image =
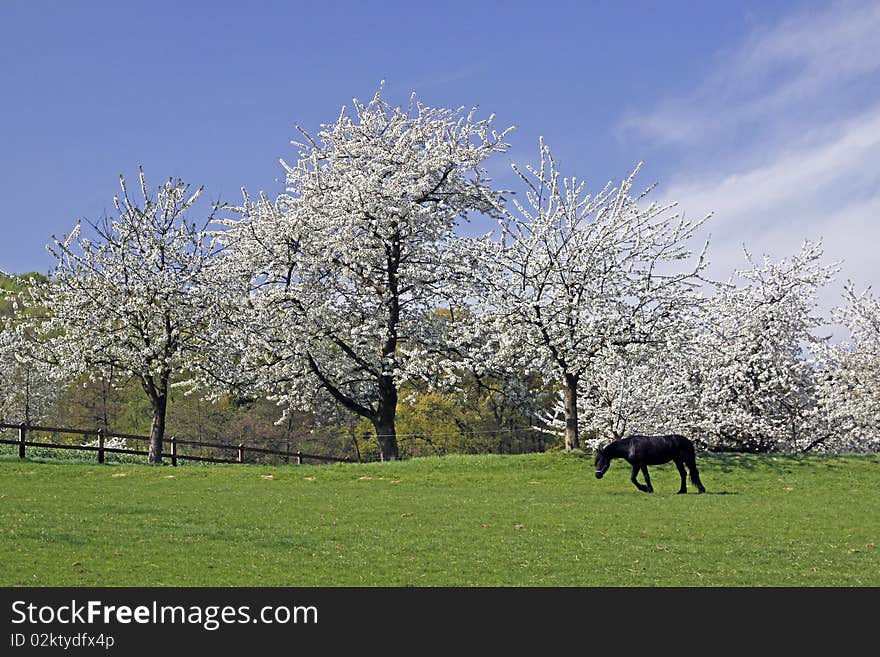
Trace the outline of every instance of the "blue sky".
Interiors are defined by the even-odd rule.
[[[0,229],[0,271],[48,270],[53,263],[44,248],[51,235],[67,233],[79,218],[96,219],[111,210],[119,173],[133,178],[140,163],[153,184],[172,175],[205,186],[208,198],[238,201],[241,188],[279,192],[280,157],[292,158],[296,123],[310,130],[333,120],[352,97],[369,98],[384,78],[387,98],[403,103],[413,89],[426,105],[477,105],[484,114],[495,113],[499,128],[516,124],[511,151],[491,166],[503,185],[510,161],[534,161],[540,134],[552,148],[564,174],[588,180],[597,189],[644,161],[643,185],[658,182],[657,199],[678,200],[683,211],[696,217],[711,211],[713,274],[724,278],[741,263],[743,242],[756,253],[781,257],[796,250],[804,238],[824,238],[828,260],[844,260],[843,273],[861,287],[877,283],[880,195],[880,6],[875,2],[553,2],[309,3],[283,2],[63,2],[0,0]]]

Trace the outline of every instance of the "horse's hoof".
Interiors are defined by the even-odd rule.
[[[706,492],[704,488],[700,488],[702,489],[699,489],[699,494],[702,494]]]
[[[647,494],[648,493],[653,493],[654,491],[655,490],[651,487],[650,487],[646,489]]]
[[[679,494],[686,494],[687,491],[685,490],[680,490],[676,493]]]

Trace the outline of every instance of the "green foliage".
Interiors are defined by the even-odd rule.
[[[880,455],[800,456],[700,455],[699,462],[708,494],[676,495],[678,475],[673,465],[653,467],[654,495],[641,494],[630,484],[628,469],[615,465],[601,482],[592,477],[592,462],[586,455],[553,453],[512,456],[456,456],[364,465],[156,467],[143,465],[51,464],[0,457],[4,499],[0,509],[0,586],[849,586],[880,586],[880,488],[875,484]]]
[[[545,398],[539,391],[532,396],[513,396],[485,381],[466,380],[461,391],[450,393],[405,389],[398,407],[397,428],[402,457],[474,453],[517,453],[546,450],[554,445],[553,437],[531,429],[533,406]],[[213,402],[202,399],[198,393],[186,395],[184,388],[171,387],[165,436],[230,445],[243,443],[254,446],[363,460],[379,460],[379,451],[373,424],[340,411],[328,418],[319,418],[307,413],[291,412],[281,421],[282,409],[268,400],[227,396]],[[137,378],[115,377],[112,382],[91,380],[85,375],[63,389],[52,413],[45,423],[60,427],[105,429],[125,433],[143,435],[149,434],[152,415],[149,402]]]
[[[462,430],[470,416],[469,409],[461,408],[454,396],[433,392],[426,392],[416,396],[410,403],[405,402],[399,405],[397,420],[398,439],[403,453],[412,456],[445,455],[452,453],[463,453],[469,451],[467,438]]]
[[[547,392],[514,380],[506,381],[465,377],[460,390],[450,393],[422,390],[403,390],[401,396],[403,400],[398,406],[397,428],[402,454],[409,456],[490,453],[520,453],[546,450],[559,440],[551,436],[533,429],[535,411],[549,404]]]
[[[69,384],[57,401],[51,424],[68,428],[101,428],[128,433],[135,433],[134,427],[127,421],[127,407],[136,397],[136,393],[143,394],[137,390],[134,382],[115,381],[115,385],[105,381],[90,381],[87,377],[83,376]]]

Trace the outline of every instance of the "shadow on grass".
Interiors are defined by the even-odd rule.
[[[655,488],[655,493],[646,493],[633,489],[633,491],[624,491],[616,490],[608,491],[608,495],[620,496],[643,497],[647,498],[652,497],[679,497],[678,493],[674,491],[660,491]],[[712,495],[737,495],[741,493],[734,491],[717,491],[707,490],[704,494],[699,494],[695,491],[688,491],[687,496]]]
[[[697,464],[699,468],[717,469],[729,473],[737,470],[788,473],[797,468],[824,468],[830,470],[845,470],[853,459],[866,460],[880,466],[880,454],[869,452],[824,453],[816,452],[768,452],[764,453],[697,451]],[[563,454],[568,458],[583,459],[591,462],[594,458],[594,452],[577,450]]]
[[[829,470],[846,468],[848,460],[853,458],[864,459],[880,464],[880,457],[876,454],[857,454],[853,453],[837,454],[791,453],[762,453],[758,454],[734,452],[703,452],[698,454],[697,462],[700,467],[716,468],[728,472],[739,470],[753,471],[758,470],[782,472],[789,472],[793,469],[804,467],[812,468],[821,467]]]

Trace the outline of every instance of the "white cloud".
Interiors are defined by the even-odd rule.
[[[878,247],[880,243],[880,106],[868,114],[840,125],[834,139],[779,154],[776,158],[753,168],[728,173],[714,172],[697,179],[675,181],[663,195],[665,199],[677,200],[681,209],[694,217],[712,211],[714,215],[708,225],[713,235],[710,248],[711,276],[724,280],[736,269],[746,265],[743,253],[744,246],[756,256],[767,255],[777,260],[797,251],[805,239],[823,241],[827,262],[838,261],[842,264],[839,281],[823,293],[819,303],[824,313],[841,301],[839,295],[845,279],[852,279],[858,287],[880,287]]]
[[[850,205],[854,198],[876,196],[880,191],[880,106],[858,117],[841,123],[831,138],[783,151],[755,166],[731,172],[715,171],[695,177],[689,172],[679,172],[663,196],[679,201],[684,210],[701,214],[712,211],[717,215],[714,224],[721,234],[740,233],[755,235],[779,223],[822,224],[842,205]]]
[[[631,111],[622,120],[620,129],[664,143],[693,144],[735,133],[747,126],[759,134],[782,130],[791,136],[820,113],[840,111],[841,95],[853,100],[851,86],[864,81],[880,70],[880,49],[876,45],[880,27],[880,4],[874,2],[856,3],[833,3],[823,11],[806,12],[790,17],[774,26],[753,32],[732,50],[716,53],[716,68],[698,87],[680,97],[663,99],[651,111]]]
[[[665,199],[679,201],[680,208],[692,216],[715,213],[708,226],[713,236],[710,248],[711,274],[722,279],[744,265],[743,244],[755,255],[779,259],[797,251],[805,239],[822,239],[828,261],[842,261],[841,281],[824,292],[820,301],[823,312],[838,303],[841,285],[849,277],[860,287],[880,288],[877,247],[880,242],[880,56],[876,40],[880,30],[880,3],[834,3],[824,10],[793,15],[775,25],[756,30],[715,60],[715,68],[703,83],[682,97],[661,99],[652,111],[630,114],[622,123],[625,130],[637,132],[654,144],[680,150],[677,169],[668,170],[659,193]]]

